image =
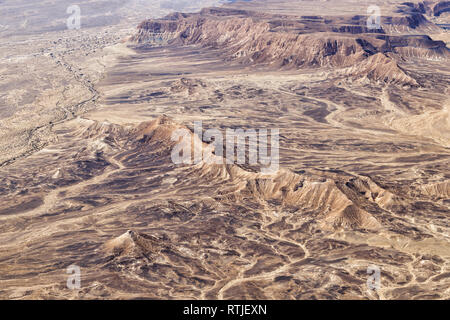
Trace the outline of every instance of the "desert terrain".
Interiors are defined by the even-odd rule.
[[[445,1],[361,1],[351,0],[307,1],[258,0],[246,1],[88,1],[78,2],[82,12],[80,29],[68,30],[66,24],[68,1],[50,1],[44,10],[37,1],[0,1],[0,119],[0,299],[450,299],[450,54],[449,45],[450,3]],[[279,169],[266,175],[256,165],[225,162],[207,139],[195,132],[194,122],[202,121],[202,129],[279,130]],[[181,129],[189,131],[189,140],[206,155],[220,161],[177,164],[173,162],[174,133]],[[67,268],[73,264],[81,268],[81,287],[73,289],[67,287]],[[380,27],[368,28],[368,8],[375,4],[380,10]],[[367,285],[374,267],[380,272],[377,289]]]

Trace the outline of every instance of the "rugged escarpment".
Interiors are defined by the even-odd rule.
[[[93,123],[77,134],[91,141],[85,149],[94,155],[100,150],[112,160],[114,154],[120,154],[123,158],[121,166],[127,167],[144,168],[146,159],[156,163],[165,164],[166,169],[178,170],[176,181],[189,180],[185,187],[204,184],[213,185],[216,193],[209,195],[220,203],[232,203],[250,207],[263,206],[268,210],[278,211],[282,208],[313,220],[318,227],[324,230],[384,230],[391,227],[392,222],[390,218],[391,211],[398,212],[410,209],[413,203],[410,199],[397,195],[393,192],[382,187],[368,177],[341,173],[310,171],[299,173],[283,168],[270,174],[265,174],[234,164],[229,164],[222,158],[215,155],[214,146],[202,141],[189,128],[174,121],[165,115],[150,122],[145,122],[138,125],[126,127],[105,123]],[[172,148],[179,142],[172,140],[173,133],[180,129],[189,132],[188,144],[193,148],[197,148],[203,156],[199,163],[182,166],[182,171],[170,161]],[[423,193],[427,196],[437,190],[436,195],[443,189],[441,185],[425,187]],[[126,241],[118,246],[121,252],[131,250]],[[418,233],[418,238],[426,235]],[[104,148],[106,142],[110,147]]]
[[[388,71],[378,71],[386,69],[386,62],[378,58],[379,53],[390,54],[394,65],[400,61],[415,58],[433,60],[444,60],[450,58],[450,52],[443,41],[434,41],[427,36],[413,35],[396,35],[398,28],[406,27],[412,29],[429,28],[432,24],[421,14],[413,12],[405,16],[386,18],[380,29],[368,30],[364,24],[368,18],[359,15],[349,22],[339,17],[335,23],[321,17],[294,17],[264,14],[241,10],[215,9],[206,9],[197,14],[173,14],[163,19],[144,21],[139,25],[137,34],[131,37],[130,41],[142,45],[153,44],[156,36],[173,45],[197,45],[219,51],[224,60],[249,65],[265,65],[272,68],[331,67],[349,67],[362,63],[367,66],[361,69],[368,71],[363,75],[374,80],[383,80],[417,85],[416,81],[406,74],[397,66],[390,67]],[[385,34],[385,30],[390,29],[390,35]]]

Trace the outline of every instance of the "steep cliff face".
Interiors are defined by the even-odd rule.
[[[186,14],[176,13],[159,20],[150,20],[142,22],[138,27],[138,32],[129,40],[140,45],[151,45],[156,37],[172,45],[195,45],[218,50],[223,60],[236,62],[246,65],[263,65],[274,68],[291,69],[303,67],[354,67],[360,70],[356,74],[375,80],[413,84],[418,83],[399,68],[395,59],[404,60],[415,58],[433,60],[449,59],[450,52],[443,41],[433,41],[429,36],[413,35],[397,35],[402,30],[420,30],[420,28],[438,28],[425,18],[421,11],[426,12],[425,6],[412,7],[405,5],[411,11],[403,16],[383,17],[381,29],[370,30],[365,26],[367,18],[363,16],[356,16],[349,18],[336,17],[335,21],[319,17],[300,17],[273,15],[249,11],[211,8],[202,10],[199,14]],[[386,54],[391,54],[387,59]],[[390,31],[391,35],[385,33]]]
[[[408,84],[414,86],[418,85],[417,81],[407,74],[393,59],[388,57],[382,53],[376,53],[364,61],[353,66],[348,69],[347,72],[350,75],[358,77],[362,77],[366,76],[370,79],[387,83],[391,83]]]

